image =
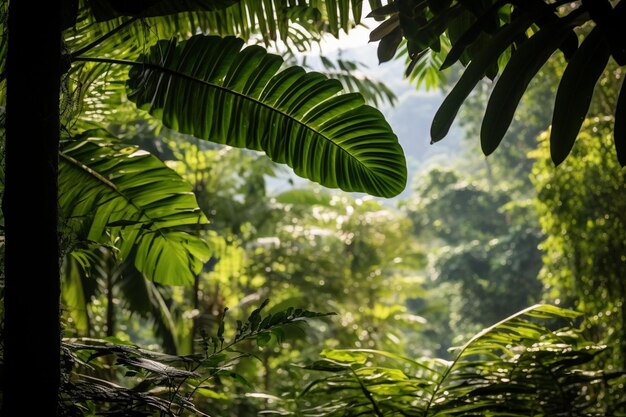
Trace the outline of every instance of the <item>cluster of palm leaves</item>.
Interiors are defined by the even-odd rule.
[[[464,67],[462,75],[437,112],[431,125],[431,138],[434,143],[446,136],[461,106],[483,78],[496,79],[482,123],[480,138],[483,151],[488,156],[498,147],[512,120],[516,109],[530,82],[554,53],[560,50],[568,62],[560,82],[554,107],[550,140],[552,161],[558,166],[571,151],[589,107],[596,84],[612,58],[618,66],[626,66],[626,48],[624,26],[626,19],[626,5],[625,1],[593,0],[570,1],[548,0],[500,0],[478,1],[448,0],[444,1],[395,0],[373,11],[372,15],[380,18],[389,17],[372,32],[371,40],[380,41],[378,52],[381,62],[392,58],[404,39],[409,60],[407,76],[416,72],[420,78],[435,70],[433,63],[442,70],[460,62]],[[614,141],[619,160],[623,167],[626,163],[626,113],[626,89],[622,87],[619,98],[614,105]]]
[[[91,415],[95,412],[112,416],[147,416],[151,415],[172,416],[190,415],[206,416],[211,399],[221,399],[219,392],[224,380],[228,379],[248,388],[252,388],[249,382],[232,368],[244,358],[255,358],[254,351],[245,345],[251,345],[262,348],[272,340],[281,342],[291,330],[298,329],[307,321],[330,315],[301,309],[290,308],[269,313],[263,311],[270,301],[266,300],[254,310],[245,321],[238,321],[236,329],[227,329],[224,322],[227,308],[218,317],[219,326],[215,334],[202,336],[202,352],[191,355],[177,355],[151,351],[132,344],[88,338],[77,338],[64,341],[62,347],[65,371],[60,403],[62,416]]]
[[[321,359],[303,368],[318,375],[293,397],[287,395],[279,397],[260,392],[246,394],[251,398],[266,400],[264,414],[315,416],[373,415],[378,416],[622,416],[626,415],[626,399],[623,392],[626,375],[622,372],[593,370],[592,364],[596,357],[605,353],[608,347],[589,342],[572,322],[580,315],[572,311],[546,305],[536,305],[520,312],[478,333],[462,346],[454,349],[455,358],[451,361],[433,358],[410,358],[389,352],[369,349],[322,350]],[[67,415],[82,415],[96,409],[109,415],[189,415],[203,415],[219,403],[220,379],[228,379],[250,391],[254,389],[241,375],[233,371],[233,364],[254,354],[237,346],[248,340],[261,349],[272,339],[282,341],[287,328],[327,315],[293,308],[263,315],[266,300],[243,322],[239,322],[233,335],[225,338],[224,313],[220,315],[216,335],[203,337],[203,352],[196,355],[170,355],[146,350],[134,345],[108,342],[92,339],[71,339],[63,345],[68,372],[63,394],[63,412]],[[118,385],[109,380],[116,374],[125,376],[126,385]]]
[[[366,349],[324,350],[321,359],[304,367],[322,374],[308,384],[295,399],[277,402],[277,411],[285,415],[314,416],[355,416],[359,415],[390,416],[626,416],[626,399],[623,390],[625,380],[623,372],[598,371],[588,366],[608,348],[588,341],[572,322],[579,315],[574,312],[547,305],[537,305],[517,313],[477,334],[462,346],[454,349],[455,356],[453,361],[431,358],[410,358],[384,351]],[[555,325],[563,321],[570,324],[555,329]],[[291,412],[294,402],[298,405],[298,412]]]

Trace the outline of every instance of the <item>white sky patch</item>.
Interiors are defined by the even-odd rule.
[[[340,53],[340,51],[345,51],[355,49],[366,48],[371,49],[374,53],[374,57],[376,56],[375,51],[376,51],[377,43],[369,43],[369,34],[371,30],[363,25],[361,25],[351,30],[349,34],[344,33],[342,30],[338,39],[329,34],[326,35],[319,46],[315,45],[311,51],[307,51],[302,55],[313,56],[317,56],[321,54],[325,56],[331,56]],[[365,19],[368,20],[372,20],[375,24],[376,22],[371,19]],[[371,24],[367,26],[372,26]]]

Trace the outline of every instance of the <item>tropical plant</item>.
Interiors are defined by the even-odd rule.
[[[7,256],[6,329],[6,365],[28,363],[19,356],[41,354],[18,347],[25,334],[18,321],[25,319],[34,323],[37,317],[46,317],[45,345],[39,345],[50,368],[50,384],[35,414],[53,414],[58,370],[58,267],[56,170],[60,127],[67,141],[62,150],[61,186],[67,178],[67,195],[61,197],[61,209],[71,220],[83,220],[71,230],[87,231],[86,239],[117,246],[121,260],[132,260],[136,269],[157,282],[188,282],[208,257],[208,247],[184,229],[203,220],[190,193],[166,181],[166,168],[148,156],[121,146],[105,147],[88,137],[87,130],[106,128],[107,123],[122,115],[126,99],[146,110],[167,127],[211,141],[264,151],[270,158],[293,167],[296,173],[328,186],[389,196],[399,193],[404,188],[406,172],[402,150],[380,112],[366,105],[359,94],[341,94],[341,83],[296,67],[280,70],[284,60],[254,44],[242,50],[244,41],[233,37],[220,38],[207,33],[258,34],[268,42],[279,37],[304,46],[311,37],[302,34],[324,34],[327,21],[331,32],[348,28],[361,17],[360,2],[312,3],[275,7],[273,2],[202,1],[198,2],[150,2],[129,6],[106,1],[47,3],[45,8],[30,10],[12,2],[8,9],[8,49],[6,78],[7,86],[7,161],[7,187],[4,199],[8,224],[21,224],[20,215],[31,212],[40,203],[24,197],[12,185],[23,167],[37,165],[48,183],[41,193],[48,203],[45,220],[27,231],[33,236],[46,229],[45,247],[49,249],[43,281],[48,285],[34,301],[35,310],[19,301],[29,289],[16,260],[29,257],[28,246],[11,245],[24,230],[9,227],[7,233],[11,256]],[[21,139],[18,118],[28,115],[29,104],[23,93],[37,87],[44,111],[32,123],[41,145],[29,163],[18,162],[30,152]],[[41,72],[41,64],[19,56],[28,33],[21,28],[37,26],[46,40],[38,54],[53,66],[55,71]],[[19,409],[10,390],[21,383],[8,384],[6,410]],[[300,22],[300,32],[290,30],[288,21]],[[63,118],[59,113],[59,94],[63,91]],[[85,180],[79,188],[69,185],[75,179]],[[63,50],[50,39],[59,40],[63,31]],[[97,135],[111,143],[109,133]],[[175,270],[185,262],[185,269]],[[23,371],[8,374],[29,374]]]
[[[357,415],[392,416],[537,416],[541,415],[564,416],[624,415],[623,372],[587,371],[584,366],[606,351],[606,347],[586,340],[571,322],[580,315],[571,311],[545,305],[535,305],[477,333],[464,345],[453,350],[455,356],[453,361],[430,358],[413,359],[383,351],[364,349],[327,350],[322,352],[321,359],[303,368],[318,372],[317,377],[308,378],[307,384],[297,398],[277,402],[276,409],[284,415],[324,416]],[[554,330],[555,320],[569,321],[570,325]],[[298,412],[292,412],[295,402]]]
[[[307,321],[330,315],[299,309],[290,308],[263,315],[263,309],[269,304],[267,299],[251,313],[247,320],[238,321],[236,330],[228,329],[224,321],[228,308],[224,309],[218,319],[219,326],[214,334],[203,336],[201,353],[192,355],[173,355],[150,351],[129,343],[121,343],[113,338],[104,339],[82,338],[65,340],[62,345],[64,356],[64,377],[61,400],[61,415],[89,415],[105,413],[114,416],[143,415],[179,416],[183,415],[206,416],[219,409],[219,402],[229,398],[223,391],[227,379],[251,388],[250,383],[236,371],[236,364],[246,360],[253,360],[257,352],[271,343],[280,343]],[[251,342],[254,348],[245,346]]]
[[[605,367],[623,367],[626,362],[626,306],[623,300],[626,295],[626,288],[623,277],[626,272],[624,256],[626,252],[626,223],[623,212],[626,202],[623,198],[626,184],[623,172],[615,158],[615,152],[611,145],[611,131],[610,122],[587,120],[571,156],[557,172],[547,161],[547,133],[542,135],[539,149],[534,154],[533,182],[537,191],[536,204],[545,238],[541,245],[544,255],[543,267],[540,274],[541,279],[550,289],[546,295],[547,300],[576,308],[586,313],[587,319],[585,325],[589,338],[618,346],[606,361]]]
[[[512,120],[517,107],[529,84],[541,68],[558,49],[568,62],[560,79],[551,123],[552,127],[550,139],[552,161],[558,166],[570,152],[589,108],[596,84],[612,58],[620,67],[626,65],[626,46],[624,32],[626,17],[626,2],[602,0],[562,1],[540,0],[526,1],[504,0],[474,1],[444,1],[396,0],[373,11],[372,15],[380,17],[390,16],[372,31],[372,40],[380,40],[379,55],[388,59],[394,56],[404,37],[409,59],[407,73],[432,71],[432,65],[423,65],[427,61],[434,61],[443,70],[458,62],[465,67],[462,76],[446,98],[434,117],[431,128],[431,141],[437,142],[446,136],[461,106],[483,77],[498,81],[491,92],[480,131],[481,147],[487,156],[498,147]],[[614,141],[620,163],[626,164],[624,113],[626,106],[626,91],[622,88],[619,99],[611,109],[614,116]]]

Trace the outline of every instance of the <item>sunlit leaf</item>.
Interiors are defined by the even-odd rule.
[[[243,42],[234,38],[196,36],[179,44],[175,40],[158,43],[144,59],[144,63],[133,68],[128,82],[129,98],[162,120],[166,126],[197,137],[233,146],[265,151],[272,160],[291,166],[297,174],[326,186],[390,197],[403,191],[406,181],[406,169],[404,156],[395,136],[379,111],[363,104],[363,99],[358,94],[338,94],[342,86],[318,73],[307,73],[296,67],[279,72],[282,61],[280,57],[268,54],[261,47],[251,46],[241,50]]]

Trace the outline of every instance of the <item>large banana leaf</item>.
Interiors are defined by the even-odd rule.
[[[68,222],[88,220],[88,229],[85,234],[88,240],[106,243],[117,239],[121,259],[133,258],[135,267],[150,279],[163,284],[178,285],[193,283],[194,277],[210,257],[210,250],[207,244],[195,235],[189,233],[184,229],[207,223],[207,219],[200,210],[189,185],[179,176],[150,154],[133,148],[114,144],[102,138],[102,131],[88,131],[81,138],[66,145],[61,151],[59,181],[61,211]]]
[[[366,105],[360,94],[340,94],[341,84],[316,72],[306,73],[302,68],[294,67],[278,72],[284,60],[278,56],[269,54],[260,46],[250,46],[242,50],[243,41],[232,37],[223,38],[199,35],[179,43],[174,39],[157,43],[130,72],[127,86],[129,99],[163,121],[165,125],[180,132],[227,145],[264,151],[272,160],[291,166],[297,174],[326,186],[390,197],[399,194],[406,185],[406,168],[404,155],[396,137],[380,112]]]

